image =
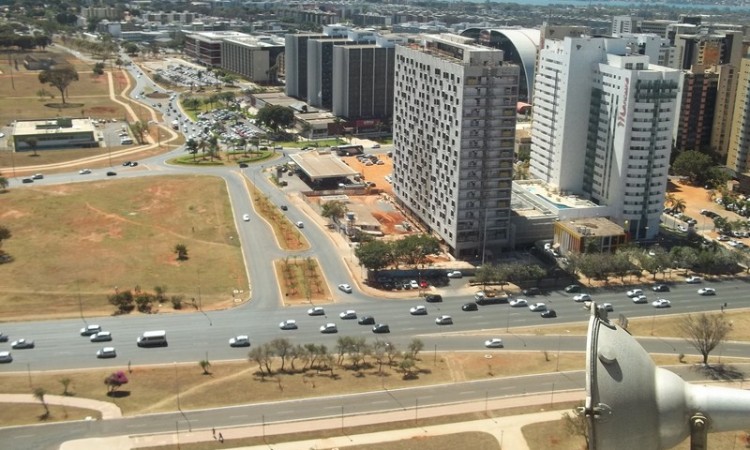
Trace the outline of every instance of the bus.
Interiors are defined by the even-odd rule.
[[[332,146],[329,150],[334,151],[340,156],[349,156],[363,154],[364,152],[364,147],[361,145],[339,145],[337,146]]]

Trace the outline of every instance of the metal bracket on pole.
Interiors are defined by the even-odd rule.
[[[702,413],[697,413],[690,418],[690,450],[707,450],[708,419]]]

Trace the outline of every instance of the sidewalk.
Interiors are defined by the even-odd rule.
[[[567,410],[554,410],[537,413],[428,426],[420,426],[418,422],[433,417],[498,410],[517,407],[547,405],[551,408],[557,403],[583,400],[585,395],[583,390],[555,393],[511,397],[475,402],[350,416],[336,417],[305,421],[276,423],[216,429],[216,436],[220,433],[225,440],[280,435],[323,430],[339,430],[343,428],[404,421],[416,421],[414,427],[389,431],[287,442],[273,445],[274,449],[328,448],[391,441],[472,431],[494,434],[499,443],[515,450],[529,450],[521,431],[523,426],[533,423],[557,420]],[[188,432],[134,436],[130,437],[94,438],[66,442],[59,449],[66,450],[130,449],[154,446],[175,445],[215,440],[212,428]],[[268,449],[268,444],[243,447],[226,447],[241,449]]]
[[[44,397],[45,402],[51,405],[56,405],[73,407],[100,411],[102,420],[114,419],[123,417],[119,407],[113,403],[78,397],[68,396],[63,396],[47,394]],[[32,394],[0,394],[0,403],[31,403],[38,404],[39,400],[35,398]]]

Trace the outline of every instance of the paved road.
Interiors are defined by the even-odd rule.
[[[75,439],[110,436],[148,434],[179,430],[219,428],[246,425],[256,425],[295,420],[343,416],[344,424],[348,415],[398,410],[403,411],[414,410],[415,417],[419,417],[419,408],[430,406],[496,399],[520,394],[549,393],[551,404],[557,392],[584,389],[585,376],[582,370],[539,375],[447,384],[414,388],[380,391],[332,397],[321,397],[202,410],[175,412],[93,422],[62,423],[31,427],[0,428],[0,439],[4,447],[16,449],[56,449],[61,442]],[[675,368],[676,373],[688,381],[704,380],[702,376],[689,368]]]

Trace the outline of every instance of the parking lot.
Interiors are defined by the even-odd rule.
[[[198,68],[182,64],[175,64],[170,64],[165,67],[154,68],[154,72],[169,82],[176,85],[200,90],[203,88],[222,86],[224,83],[205,68]]]

